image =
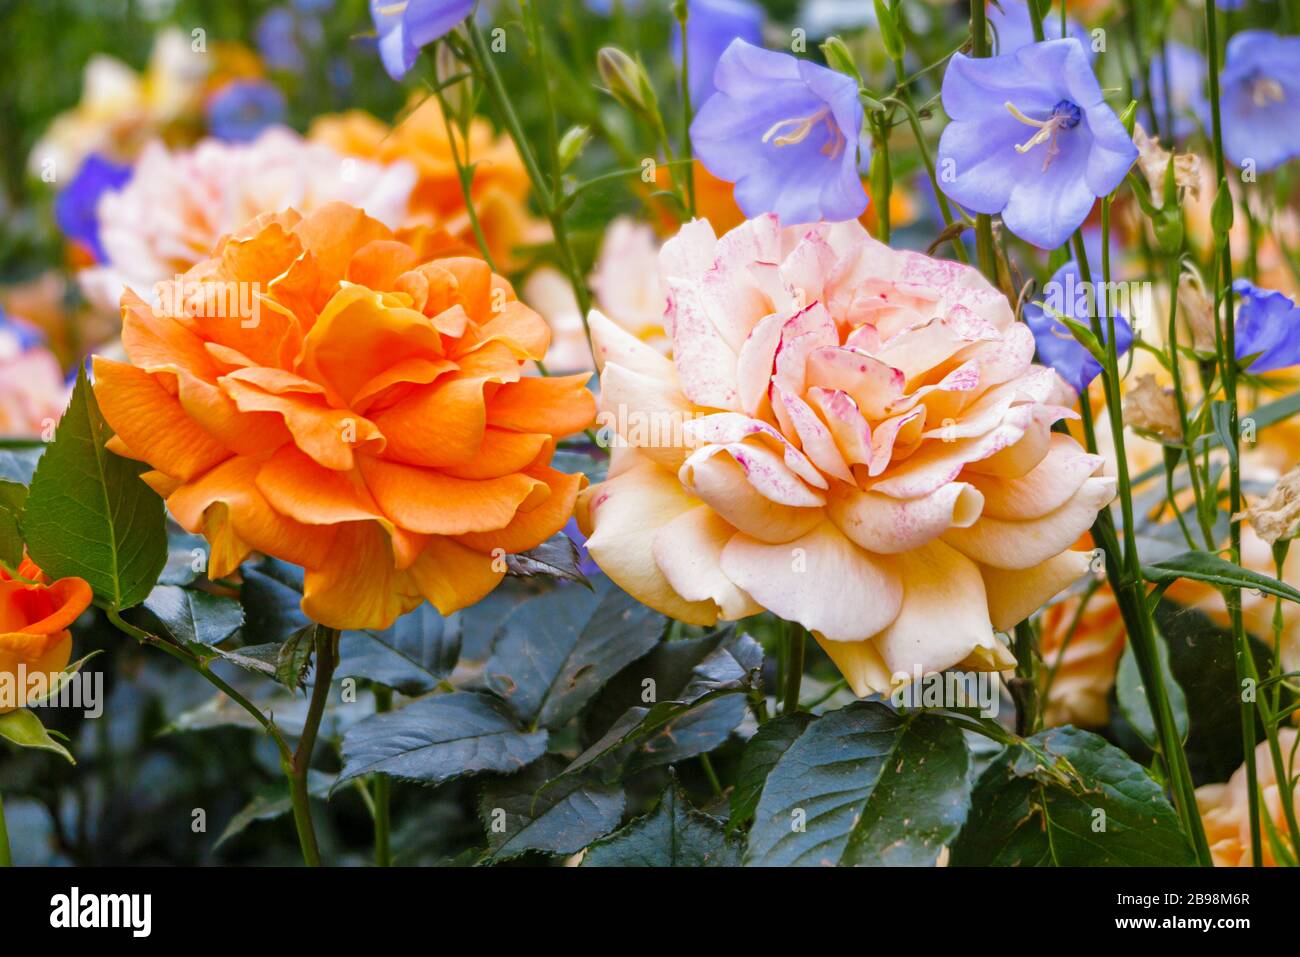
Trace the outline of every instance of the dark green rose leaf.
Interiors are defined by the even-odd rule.
[[[616,828],[621,819],[626,799],[621,785],[575,776],[565,778],[550,786],[546,786],[563,768],[563,761],[555,756],[547,756],[516,775],[489,782],[479,802],[479,814],[486,832],[491,860],[507,860],[529,851],[557,854],[575,853]]]
[[[775,718],[762,725],[748,742],[737,773],[735,785],[731,795],[729,827],[734,827],[750,819],[756,810],[767,777],[781,757],[814,719],[808,712],[796,712]]]
[[[738,841],[729,837],[722,822],[692,807],[674,779],[665,790],[655,810],[589,848],[582,863],[587,867],[716,867],[737,866],[740,861],[740,846]]]
[[[426,603],[401,617],[387,630],[344,631],[340,643],[340,662],[335,674],[339,678],[353,677],[365,679],[395,690],[407,696],[417,696],[431,691],[455,669],[460,651],[460,632],[458,623],[445,619],[430,605]]]
[[[171,585],[158,585],[150,593],[142,606],[150,613],[179,641],[186,644],[209,647],[219,644],[229,638],[242,626],[244,619],[243,609],[237,600],[195,589]]]

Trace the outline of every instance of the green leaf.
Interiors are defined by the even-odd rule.
[[[49,751],[64,757],[68,762],[75,765],[76,761],[68,750],[51,736],[34,712],[25,707],[0,715],[0,737],[19,747]]]
[[[144,601],[143,607],[156,617],[177,640],[183,643],[208,648],[227,640],[242,626],[244,619],[243,609],[237,600],[204,591],[172,585],[157,585]]]
[[[580,554],[575,544],[561,531],[542,544],[528,551],[506,555],[507,575],[523,578],[546,577],[571,581],[592,588],[591,584],[580,569]]]
[[[287,782],[282,780],[263,789],[242,809],[232,818],[214,845],[214,850],[256,822],[273,820],[292,811],[292,800]],[[308,792],[311,796],[322,800],[327,798],[334,783],[335,776],[309,768],[308,775]]]
[[[168,559],[163,500],[139,478],[149,465],[113,455],[104,448],[111,433],[99,410],[83,369],[53,440],[38,463],[20,523],[30,556],[51,578],[82,577],[90,584],[99,603],[116,611],[132,607],[146,599]]]
[[[0,479],[0,563],[12,571],[21,563],[24,551],[24,544],[18,522],[29,490],[23,485],[9,480]]]
[[[616,828],[621,821],[625,800],[622,785],[574,775],[550,789],[543,786],[563,769],[563,760],[552,755],[535,762],[519,774],[489,782],[479,802],[479,815],[486,832],[491,861],[505,861],[530,851],[557,854],[575,853]]]
[[[275,679],[285,686],[295,690],[301,687],[310,665],[316,631],[316,625],[309,625],[296,632],[278,646],[275,662]]]
[[[583,867],[726,867],[739,865],[740,849],[738,842],[728,837],[722,822],[692,807],[674,778],[668,785],[653,812],[634,821],[608,838],[592,845],[581,862]]]
[[[936,862],[943,847],[957,836],[969,808],[968,755],[961,732],[944,719],[919,712],[904,717],[879,702],[860,702],[831,713],[811,724],[781,757],[768,776],[757,809],[745,859],[746,865],[769,866],[867,865],[878,866],[930,866]]]
[[[1154,749],[1158,739],[1146,691],[1143,683],[1131,642],[1126,642],[1116,675],[1116,690],[1118,703],[1125,717],[1148,746]],[[1169,648],[1163,637],[1157,636],[1155,642],[1164,684],[1179,734],[1185,741],[1188,734],[1189,722],[1186,698],[1171,670],[1169,660]]]
[[[378,683],[408,696],[417,696],[434,690],[454,669],[459,658],[461,637],[459,622],[446,620],[431,606],[426,603],[400,618],[388,629],[343,632],[340,645],[340,661],[335,678],[357,677]]]
[[[472,692],[458,692],[421,698],[396,711],[377,714],[358,723],[346,731],[342,746],[344,766],[336,786],[363,775],[381,772],[397,778],[435,784],[480,771],[510,773],[521,769],[545,753],[548,736],[546,731],[520,731],[503,703],[488,695]]]
[[[1244,568],[1208,552],[1193,551],[1143,566],[1143,574],[1147,581],[1156,584],[1165,584],[1181,578],[1203,581],[1220,588],[1231,587],[1253,589],[1300,604],[1300,590],[1269,576]]]
[[[1027,740],[1042,753],[1037,757],[1023,747],[1009,748],[993,761],[975,786],[969,819],[952,849],[952,865],[1055,866],[1189,866],[1195,863],[1191,848],[1180,829],[1177,815],[1160,787],[1141,766],[1097,735],[1067,726],[1042,732]]]
[[[813,720],[813,716],[806,712],[795,712],[770,720],[761,726],[747,744],[737,772],[735,785],[731,795],[728,828],[734,828],[752,817],[757,807],[767,777],[782,756]]]
[[[650,651],[659,641],[666,619],[638,602],[607,579],[603,579],[595,591],[578,591],[570,587],[552,589],[516,607],[503,622],[484,671],[487,687],[503,698],[522,722],[556,728],[570,720],[615,674]]]

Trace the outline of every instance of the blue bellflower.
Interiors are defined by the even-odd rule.
[[[283,123],[287,112],[287,104],[283,93],[275,86],[266,82],[241,80],[228,83],[213,96],[207,105],[207,115],[210,132],[218,139],[229,142],[250,142],[269,127]]]
[[[1040,360],[1055,370],[1070,387],[1081,395],[1101,371],[1100,364],[1056,316],[1063,315],[1087,325],[1091,323],[1090,308],[1101,316],[1102,340],[1104,345],[1109,325],[1109,303],[1105,301],[1104,286],[1094,282],[1091,292],[1081,277],[1075,261],[1068,261],[1056,272],[1043,290],[1042,306],[1030,301],[1023,306],[1022,315],[1034,336]],[[1115,314],[1116,354],[1124,355],[1132,345],[1133,333],[1128,321],[1121,315]]]
[[[96,210],[99,199],[105,194],[121,189],[130,179],[133,171],[129,165],[115,163],[102,155],[91,153],[84,161],[67,187],[58,194],[54,204],[54,212],[56,223],[66,238],[79,243],[91,252],[97,263],[106,259],[99,235],[99,223]]]
[[[445,35],[468,17],[473,8],[475,0],[370,0],[371,13],[378,35],[378,45],[382,62],[390,76],[395,80],[402,79],[418,59],[421,49]]]
[[[1247,367],[1252,373],[1264,373],[1300,364],[1300,307],[1283,293],[1258,287],[1246,279],[1238,279],[1233,286],[1241,301],[1235,324],[1235,356],[1241,363],[1254,357]]]
[[[1152,55],[1149,70],[1150,91],[1158,125],[1165,139],[1169,136],[1171,123],[1174,140],[1182,140],[1194,133],[1200,120],[1208,122],[1208,99],[1205,94],[1206,64],[1201,52],[1181,43],[1170,41],[1165,44],[1164,51],[1157,51]],[[1168,57],[1168,104],[1166,98],[1165,53]]]
[[[720,58],[733,39],[738,37],[753,45],[761,45],[764,10],[752,0],[688,0],[688,18],[687,25],[691,97],[694,104],[702,103],[714,90],[713,75]],[[682,43],[679,31],[674,40],[674,57],[680,64]]]
[[[858,172],[858,146],[864,117],[855,79],[791,55],[767,51],[736,38],[720,58],[713,78],[717,90],[700,108],[690,128],[696,155],[709,171],[724,181],[735,183],[735,201],[748,218],[774,212],[787,224],[856,219],[866,208],[868,200]]]
[[[992,29],[994,55],[1007,55],[1036,42],[1028,6],[1025,0],[1000,0],[1000,5],[989,6],[987,13],[988,21]],[[1090,58],[1095,55],[1089,42],[1089,36],[1086,30],[1071,18],[1066,18],[1067,31],[1065,35],[1076,38],[1082,43]],[[1062,39],[1060,16],[1044,17],[1044,39]]]
[[[1300,154],[1300,44],[1300,36],[1280,36],[1263,30],[1248,30],[1234,35],[1227,44],[1224,67],[1220,76],[1221,99],[1220,103],[1224,151],[1235,165],[1253,161],[1258,172],[1267,171]]]
[[[940,136],[938,176],[944,192],[962,207],[984,214],[1001,214],[1005,228],[1026,241],[1045,250],[1060,247],[1085,220],[1096,199],[1117,189],[1139,152],[1116,114],[1106,103],[1082,43],[1072,37],[1032,44],[1007,55],[978,60],[955,53],[944,76],[941,99],[951,121]]]

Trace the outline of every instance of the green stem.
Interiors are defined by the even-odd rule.
[[[976,214],[976,234],[977,258],[980,270],[995,287],[999,287],[997,261],[993,239],[991,215],[986,214]],[[984,0],[974,0],[971,4],[970,33],[973,57],[980,58],[988,57],[990,53],[988,38],[987,17]]]
[[[710,759],[709,755],[706,753],[700,755],[700,760],[701,766],[709,782],[711,790],[715,796],[721,796],[723,792],[722,786]]]
[[[377,867],[388,867],[392,864],[391,841],[391,815],[390,811],[391,795],[391,780],[387,774],[375,774],[373,778],[373,784],[375,863]],[[386,687],[376,686],[374,692],[377,714],[391,711],[392,701],[392,690]]]
[[[1182,740],[1173,714],[1158,657],[1156,631],[1147,597],[1138,554],[1131,481],[1128,469],[1122,418],[1117,351],[1113,308],[1107,308],[1108,335],[1104,333],[1097,310],[1091,308],[1090,324],[1099,341],[1104,340],[1106,352],[1102,375],[1115,452],[1125,542],[1122,550],[1109,507],[1099,512],[1093,527],[1094,540],[1105,554],[1107,575],[1123,617],[1156,726],[1159,749],[1183,827],[1202,866],[1213,865],[1195,797],[1195,790]],[[1077,231],[1074,237],[1075,254],[1081,280],[1090,289],[1095,291],[1082,233]],[[1109,199],[1103,199],[1103,250],[1108,249]],[[1087,409],[1089,401],[1086,392],[1081,396],[1081,406]],[[1103,270],[1109,270],[1108,257],[1103,257]],[[1095,436],[1090,435],[1090,444],[1095,450]],[[1104,272],[1102,280],[1108,284],[1110,276]],[[1097,297],[1092,294],[1087,300],[1094,304]]]
[[[1014,648],[1017,661],[1016,672],[1022,690],[1015,699],[1020,709],[1017,715],[1017,733],[1021,735],[1032,734],[1040,728],[1041,716],[1037,695],[1038,679],[1038,656],[1037,639],[1032,623],[1027,619],[1016,625],[1014,633]]]
[[[435,83],[434,91],[442,111],[444,123],[466,210],[479,249],[489,267],[495,273],[499,271],[492,255],[473,200],[472,185],[476,171],[470,164],[471,158],[468,154],[469,138],[465,131],[461,131],[466,147],[466,157],[462,160],[456,134],[457,127],[453,125],[445,95],[441,85]]]
[[[1225,399],[1228,407],[1230,551],[1231,561],[1240,565],[1241,547],[1241,497],[1239,451],[1240,445],[1232,287],[1233,271],[1229,237],[1215,235],[1218,266],[1215,288],[1216,335]],[[1211,126],[1218,193],[1215,206],[1225,199],[1231,201],[1227,188],[1225,155],[1223,150],[1218,70],[1219,54],[1216,4],[1205,3],[1207,69],[1212,122]],[[1244,756],[1250,800],[1249,811],[1253,866],[1262,866],[1262,843],[1257,766],[1255,756],[1255,710],[1243,697],[1240,702]],[[1242,684],[1255,669],[1244,627],[1240,588],[1229,588],[1225,595],[1232,628],[1239,697],[1244,689]]]
[[[786,665],[782,713],[789,714],[799,710],[799,697],[804,669],[806,638],[805,629],[797,623],[787,622],[786,629],[789,647]]]
[[[321,866],[320,854],[311,815],[308,779],[311,759],[330,691],[332,679],[338,660],[339,630],[317,624],[315,636],[316,665],[313,689],[307,717],[291,765],[288,770],[294,818],[305,863],[313,868]]]
[[[0,795],[0,867],[12,867],[13,863],[4,811],[3,800],[3,795]]]
[[[693,147],[691,139],[691,126],[693,118],[693,109],[690,86],[689,45],[687,41],[687,30],[689,15],[688,4],[683,0],[678,0],[674,6],[674,12],[681,30],[681,92],[683,107],[682,147],[687,161],[686,175],[687,199],[688,209],[691,217],[695,219],[697,212],[696,189],[693,162]]]

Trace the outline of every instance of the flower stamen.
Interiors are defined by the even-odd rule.
[[[1273,103],[1280,103],[1285,102],[1285,91],[1279,82],[1271,77],[1259,76],[1254,79],[1250,86],[1250,94],[1253,105],[1258,108],[1264,108]]]
[[[1048,146],[1041,171],[1046,172],[1052,161],[1060,152],[1058,136],[1061,131],[1074,129],[1081,121],[1081,112],[1078,106],[1067,100],[1062,100],[1053,109],[1051,116],[1045,120],[1036,120],[1026,115],[1008,100],[1003,104],[1016,120],[1039,130],[1025,143],[1015,145],[1015,149],[1023,155],[1045,142]]]
[[[778,147],[796,145],[806,140],[819,123],[824,121],[831,135],[830,141],[824,145],[821,151],[824,155],[834,158],[844,149],[845,138],[834,122],[828,106],[807,117],[782,120],[772,125],[762,137],[762,143],[770,143]],[[789,132],[781,132],[790,127]]]

